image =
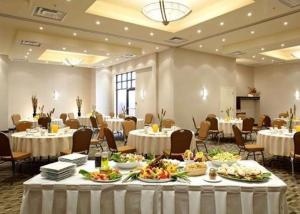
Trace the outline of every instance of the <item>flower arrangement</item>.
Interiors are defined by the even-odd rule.
[[[33,117],[37,116],[36,115],[36,112],[38,104],[38,100],[36,96],[34,94],[31,99],[32,101],[33,113]]]
[[[51,111],[50,110],[48,114],[47,112],[47,117],[51,119],[52,116],[55,111],[55,109],[54,107]]]
[[[288,128],[290,133],[292,133],[293,124],[294,114],[292,108],[290,108],[290,113],[288,123]]]
[[[126,107],[124,106],[122,106],[121,110],[124,115],[126,115],[127,111]]]
[[[95,118],[96,112],[96,105],[92,105],[92,116],[94,116]]]
[[[159,127],[159,131],[162,131],[162,125],[164,118],[166,114],[166,110],[165,110],[162,108],[160,113],[158,113]]]
[[[81,100],[79,96],[77,96],[76,101],[77,106],[78,110],[78,117],[82,116],[81,115],[82,100],[82,98]]]
[[[226,114],[225,118],[226,117],[225,119],[229,120],[230,118],[230,114],[233,109],[230,107],[228,108],[226,108],[225,113]],[[221,111],[222,114],[224,111],[222,110]]]
[[[43,105],[39,107],[39,117],[42,117],[44,114],[44,105]]]
[[[258,92],[257,91],[255,87],[248,87],[249,93],[248,91],[248,96],[256,96]]]

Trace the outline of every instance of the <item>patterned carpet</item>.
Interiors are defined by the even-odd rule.
[[[10,164],[0,164],[0,214],[15,214],[19,213],[21,203],[22,199],[22,183],[33,176],[35,174],[39,173],[39,169],[40,165],[47,164],[49,160],[42,160],[41,162],[37,162],[32,165],[28,163],[24,163],[21,169],[17,169],[19,170],[12,183],[12,177],[11,168]],[[294,178],[291,174],[290,163],[289,159],[281,158],[276,158],[266,157],[266,167],[285,182],[288,186],[287,193],[287,198],[289,209],[289,213],[292,214],[300,213],[300,163],[295,165],[296,171]],[[229,142],[217,144],[218,143],[212,141],[208,143],[208,149],[216,147],[220,147],[225,150],[230,151],[237,150],[236,146],[232,143]],[[89,155],[92,160],[95,152],[95,148],[92,148]],[[122,142],[118,142],[118,144],[122,144]],[[258,162],[262,161],[259,158]]]

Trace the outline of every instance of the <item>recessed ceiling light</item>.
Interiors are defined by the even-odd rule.
[[[39,30],[43,30],[44,29],[41,25],[39,28]]]
[[[129,29],[126,25],[124,28],[125,31],[128,31]]]
[[[157,46],[154,48],[157,50],[159,50],[159,47]]]
[[[281,47],[284,47],[286,45],[283,43],[282,42]]]
[[[253,31],[250,31],[251,34],[255,34],[255,31],[251,30]]]
[[[144,51],[142,51],[142,55],[143,55],[147,52]]]
[[[103,63],[100,65],[104,66],[106,64]]]
[[[27,51],[31,52],[33,50],[31,48]]]
[[[253,54],[252,58],[256,58],[255,54],[254,56]]]
[[[116,61],[119,61],[119,58],[116,58]]]
[[[87,50],[83,50],[84,53],[87,53]]]
[[[105,41],[108,41],[110,39],[106,38],[105,37]]]
[[[26,56],[25,54],[24,58],[28,58],[27,54]]]
[[[248,12],[247,15],[249,17],[253,16],[252,15],[252,12]]]
[[[62,50],[66,50],[65,46],[64,48],[63,46]]]
[[[288,24],[288,22],[286,21],[282,24],[285,26],[289,25]]]
[[[128,45],[131,45],[133,43],[129,42],[128,41]]]
[[[110,53],[106,53],[107,56],[110,56]]]
[[[77,36],[77,33],[75,32],[74,31],[73,36]]]
[[[217,52],[220,50],[218,49],[214,50]]]
[[[272,64],[275,60],[272,59]]]
[[[224,22],[220,22],[220,26],[224,26]]]
[[[50,62],[47,61],[44,63],[48,64]]]
[[[226,39],[224,38],[222,38],[222,42],[226,42]]]
[[[200,29],[198,29],[197,32],[199,34],[203,31]]]
[[[27,52],[26,55],[29,55],[31,53]]]
[[[265,60],[265,58],[263,57],[260,59]]]
[[[150,32],[150,36],[154,36],[154,33],[152,32]]]
[[[261,47],[261,51],[264,51],[266,49],[262,48]]]
[[[66,0],[67,2],[71,2],[71,0]]]
[[[204,46],[201,44],[200,43],[199,48],[202,48]]]
[[[98,19],[96,22],[96,25],[100,25],[101,23]]]

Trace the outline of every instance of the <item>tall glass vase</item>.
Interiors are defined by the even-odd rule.
[[[81,110],[82,109],[78,108],[78,117],[82,116],[81,115]]]

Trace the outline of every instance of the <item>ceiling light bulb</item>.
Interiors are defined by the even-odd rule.
[[[261,47],[261,51],[264,51],[266,49],[262,48]]]
[[[218,50],[220,49],[216,49],[216,52],[220,51]]]
[[[260,59],[265,60],[265,58],[263,57]]]
[[[29,55],[31,53],[27,52],[26,55]]]
[[[159,47],[158,46],[154,49],[159,50]]]
[[[250,31],[251,34],[255,34],[255,31]]]
[[[200,29],[198,29],[197,32],[199,34],[203,31]]]
[[[107,56],[110,56],[110,53],[106,53]]]
[[[33,50],[31,48],[27,51],[31,52]]]
[[[224,26],[224,22],[220,22],[220,26]]]
[[[66,50],[65,46],[64,48],[63,46],[62,50]]]
[[[224,38],[222,38],[222,42],[225,42],[227,40]]]
[[[87,50],[82,51],[85,53],[87,53]]]
[[[96,25],[100,25],[102,23],[100,21],[96,21]]]
[[[128,45],[131,45],[133,43],[129,42],[128,41]]]
[[[126,25],[124,28],[125,31],[128,31],[129,29]]]
[[[273,62],[274,62],[273,58],[272,61]]]
[[[295,58],[300,59],[300,51],[296,51],[292,53],[292,54]]]
[[[256,58],[255,54],[254,56],[253,54],[252,58]]]
[[[108,38],[105,38],[105,41],[108,41]]]
[[[26,55],[23,57],[28,58],[28,56]]]
[[[285,26],[289,25],[288,24],[288,22],[286,21],[282,24]]]
[[[74,31],[73,36],[77,36],[77,33],[75,32]]]
[[[199,48],[202,48],[204,46],[201,44],[200,43]]]
[[[44,29],[41,25],[39,28],[39,30],[43,30]]]
[[[150,36],[154,36],[154,33],[152,32],[150,32]]]
[[[284,47],[286,45],[283,43],[282,42],[281,47]]]
[[[247,16],[250,17],[252,16],[252,12],[248,12]]]

